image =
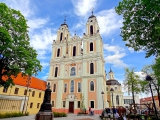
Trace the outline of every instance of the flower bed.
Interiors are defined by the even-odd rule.
[[[15,117],[28,116],[29,114],[30,113],[24,114],[21,112],[12,112],[10,113],[0,113],[0,120],[2,118],[6,118]]]
[[[56,117],[67,117],[67,114],[65,113],[53,112],[55,118]]]

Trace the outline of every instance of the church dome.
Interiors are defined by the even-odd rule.
[[[111,79],[106,81],[106,85],[117,85],[121,86],[121,85],[118,81],[114,79]]]
[[[89,18],[97,17],[95,15],[94,17],[93,13]]]
[[[62,24],[60,25],[62,26],[66,25],[68,28],[68,26],[65,22]]]

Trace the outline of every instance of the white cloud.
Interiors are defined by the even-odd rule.
[[[48,22],[48,18],[43,18],[45,19],[41,18],[36,18],[34,19],[29,19],[27,23],[28,25],[29,26],[30,26],[29,30],[31,33],[34,29],[41,28]]]
[[[97,1],[98,0],[72,0],[73,6],[74,6],[74,10],[75,14],[79,16],[83,16],[88,15],[86,14],[90,11],[91,13],[91,9],[95,8]]]
[[[100,33],[104,35],[107,35],[112,33],[112,35],[114,31],[118,29],[122,26],[122,18],[118,15],[116,13],[114,9],[108,9],[110,10],[106,10],[100,11],[101,12],[97,13],[97,17],[100,28]]]
[[[48,72],[46,75],[42,77],[42,80],[46,80],[49,74]]]
[[[126,65],[123,61],[124,60],[120,60],[127,54],[124,53],[124,49],[118,46],[111,46],[108,44],[104,44],[103,48],[104,46],[104,50],[108,51],[107,52],[107,53],[111,53],[111,55],[105,55],[107,54],[103,55],[106,57],[104,58],[106,63],[108,63],[112,64],[116,67],[127,67],[127,63]]]
[[[42,30],[42,32],[38,34],[37,32],[37,34],[33,34],[31,37],[31,46],[32,46],[37,50],[47,50],[51,51],[52,46],[51,48],[51,46],[53,42],[53,38],[54,40],[56,38],[56,34],[53,34],[51,29],[49,28]]]
[[[122,58],[127,54],[124,53],[117,53],[119,54],[109,55],[106,57],[105,58],[105,62],[108,63],[112,64],[116,67],[127,67],[127,63],[126,65],[121,59]]]
[[[146,74],[143,72],[139,71],[135,72],[133,72],[141,78],[139,79],[143,79],[142,80],[146,77]]]
[[[112,38],[111,40],[112,44],[114,42],[114,38]]]
[[[34,9],[33,5],[31,10],[30,8],[30,4],[31,6],[30,1],[31,0],[25,0],[25,3],[24,0],[17,0],[19,1],[15,0],[4,0],[4,1],[8,6],[12,8],[20,11],[25,17],[29,17],[33,15],[34,13],[33,7]]]
[[[121,52],[124,52],[124,49],[122,47],[116,46],[111,46],[108,44],[104,44],[103,48],[109,52],[113,52],[117,54]]]
[[[42,65],[43,69],[48,66],[49,66],[49,63],[47,62],[41,62],[40,64]]]

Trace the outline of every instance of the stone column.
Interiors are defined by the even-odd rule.
[[[63,80],[59,80],[58,83],[57,90],[56,103],[56,108],[62,108],[62,104],[61,106],[62,101],[62,97],[63,89],[62,88],[63,84]]]
[[[102,111],[103,107],[102,96],[101,92],[104,91],[103,86],[103,78],[102,77],[98,77],[96,80],[97,86],[96,85],[97,89],[97,102],[98,104],[97,109],[101,109]]]

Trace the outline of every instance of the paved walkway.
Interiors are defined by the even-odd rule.
[[[89,116],[78,116],[75,114],[68,114],[68,116],[67,117],[55,118],[52,120],[100,120],[99,115]],[[29,116],[18,117],[8,118],[0,119],[1,120],[35,120],[35,115],[31,115]]]

